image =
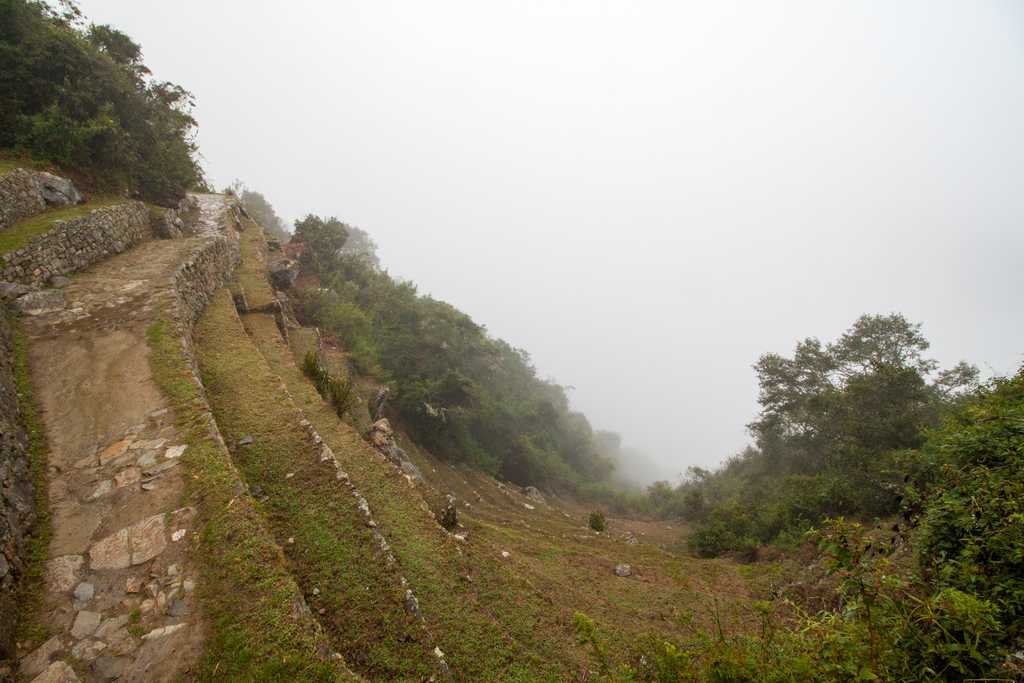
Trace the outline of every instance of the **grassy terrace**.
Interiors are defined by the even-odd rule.
[[[562,647],[572,640],[565,624],[558,624],[558,615],[514,567],[500,557],[500,551],[475,553],[471,548],[463,549],[436,524],[429,512],[422,508],[422,496],[411,488],[398,470],[375,453],[350,426],[339,420],[297,367],[270,314],[245,315],[245,325],[272,367],[279,372],[293,398],[337,456],[339,461],[368,501],[420,603],[421,611],[459,680],[565,680],[574,667],[566,667],[573,653]]]
[[[190,446],[182,457],[189,472],[188,502],[197,508],[202,532],[196,557],[202,573],[198,588],[209,625],[204,657],[195,680],[308,680],[333,681],[360,680],[341,664],[325,660],[330,645],[318,623],[302,607],[302,596],[288,571],[283,555],[267,530],[265,522],[249,496],[240,495],[235,485],[239,478],[223,448],[209,435],[201,392],[192,377],[178,339],[169,323],[157,322],[147,332],[153,376],[172,406],[180,432]]]
[[[610,654],[623,661],[639,638],[658,637],[684,642],[692,635],[691,624],[714,630],[719,624],[725,633],[750,630],[757,618],[744,605],[770,578],[771,567],[746,571],[727,561],[706,561],[667,552],[649,542],[629,547],[608,533],[599,537],[581,526],[581,515],[571,518],[543,507],[530,511],[498,489],[493,479],[476,474],[460,473],[422,453],[415,457],[444,491],[452,490],[475,505],[460,515],[470,539],[461,545],[440,529],[423,506],[423,495],[434,497],[441,493],[422,488],[413,491],[394,467],[380,458],[351,426],[339,420],[301,371],[296,361],[303,349],[289,349],[270,314],[254,313],[243,316],[244,327],[266,361],[284,383],[293,402],[316,427],[367,500],[420,601],[422,612],[458,680],[564,680],[576,678],[584,667],[594,667],[588,652],[578,645],[572,623],[575,611],[582,611],[598,622]],[[272,296],[259,258],[251,259],[264,246],[256,230],[245,236],[243,272],[248,273],[246,295]],[[612,570],[618,562],[630,562],[640,575],[632,579],[617,578]],[[308,335],[294,333],[290,336],[298,347],[309,343]],[[435,470],[446,474],[457,487],[438,480]],[[512,553],[509,560],[500,557],[503,549]],[[476,502],[477,491],[486,497]]]
[[[464,680],[564,680],[583,663],[584,653],[565,647],[574,642],[570,627],[534,587],[500,556],[500,551],[466,552],[438,526],[423,505],[423,499],[391,464],[383,461],[350,426],[340,421],[301,372],[270,314],[255,313],[244,316],[245,326],[269,364],[285,383],[293,400],[330,446],[371,507],[420,602],[422,612],[457,678]],[[244,249],[240,271],[251,273],[245,295],[256,294],[258,300],[272,295],[260,258],[252,257],[266,247],[260,230],[246,235],[250,245]]]
[[[63,221],[82,217],[97,209],[125,202],[124,198],[112,197],[102,197],[80,205],[50,210],[15,223],[5,230],[0,231],[0,255],[9,253],[25,246],[34,238],[49,231],[57,221]]]
[[[249,310],[261,309],[274,303],[275,299],[273,292],[267,281],[266,260],[266,244],[262,229],[255,222],[248,219],[243,219],[246,229],[240,234],[240,248],[242,261],[236,271],[236,286],[244,292]]]
[[[279,380],[245,333],[228,290],[223,288],[213,299],[196,329],[197,355],[206,391],[221,431],[231,444],[252,436],[252,444],[232,446],[233,459],[251,489],[259,492],[259,505],[287,557],[289,568],[334,644],[353,668],[375,680],[386,679],[425,680],[437,670],[420,622],[405,612],[398,576],[386,566],[352,496],[336,478],[332,464],[319,462],[318,452],[300,422],[301,416],[283,391]]]

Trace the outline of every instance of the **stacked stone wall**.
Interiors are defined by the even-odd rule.
[[[41,287],[51,277],[73,273],[129,248],[151,234],[149,211],[140,201],[126,201],[125,203],[99,208],[79,218],[56,222],[50,230],[36,237],[26,246],[0,257],[0,281],[20,283],[32,287]]]
[[[6,315],[0,309],[0,615],[5,615],[0,620],[0,659],[13,655],[14,644],[15,586],[24,571],[26,540],[36,520],[35,497],[30,471],[27,436],[22,426],[14,377],[14,361],[13,334]]]

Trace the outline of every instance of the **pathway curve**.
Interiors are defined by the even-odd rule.
[[[147,241],[76,276],[65,290],[66,309],[25,320],[35,397],[42,410],[49,443],[49,496],[53,533],[49,550],[44,618],[52,637],[20,660],[19,675],[26,681],[100,680],[157,681],[183,677],[200,655],[203,629],[194,594],[195,574],[186,552],[191,539],[193,510],[180,507],[185,487],[173,417],[151,375],[145,332],[160,311],[175,305],[173,275],[209,231],[216,231],[226,209],[223,196],[198,194],[197,237]]]

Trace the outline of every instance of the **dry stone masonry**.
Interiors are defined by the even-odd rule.
[[[110,256],[124,251],[141,240],[149,234],[149,211],[142,202],[126,201],[125,203],[99,208],[82,217],[56,223],[52,229],[34,239],[25,247],[0,257],[0,280],[40,287],[52,277],[65,275],[81,270]]]
[[[0,615],[15,614],[14,593],[15,583],[24,570],[27,537],[36,519],[33,486],[29,475],[28,440],[20,421],[19,406],[13,374],[13,357],[12,334],[6,317],[0,315]],[[14,619],[0,618],[0,660],[14,653]]]

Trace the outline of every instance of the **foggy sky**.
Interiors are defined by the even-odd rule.
[[[541,375],[575,387],[569,396],[597,428],[613,429],[658,460],[661,476],[671,477],[691,464],[713,465],[749,442],[744,425],[756,415],[756,381],[750,366],[765,351],[789,353],[799,337],[835,338],[860,314],[898,311],[919,322],[943,365],[965,358],[989,372],[1010,373],[1023,361],[1024,4],[1019,2],[841,1],[706,3],[611,1],[310,2],[82,0],[81,8],[95,23],[111,23],[142,43],[146,62],[158,77],[182,84],[196,95],[203,163],[218,188],[237,178],[263,193],[288,220],[309,212],[335,216],[370,232],[389,271],[469,313],[494,334],[530,351]]]

